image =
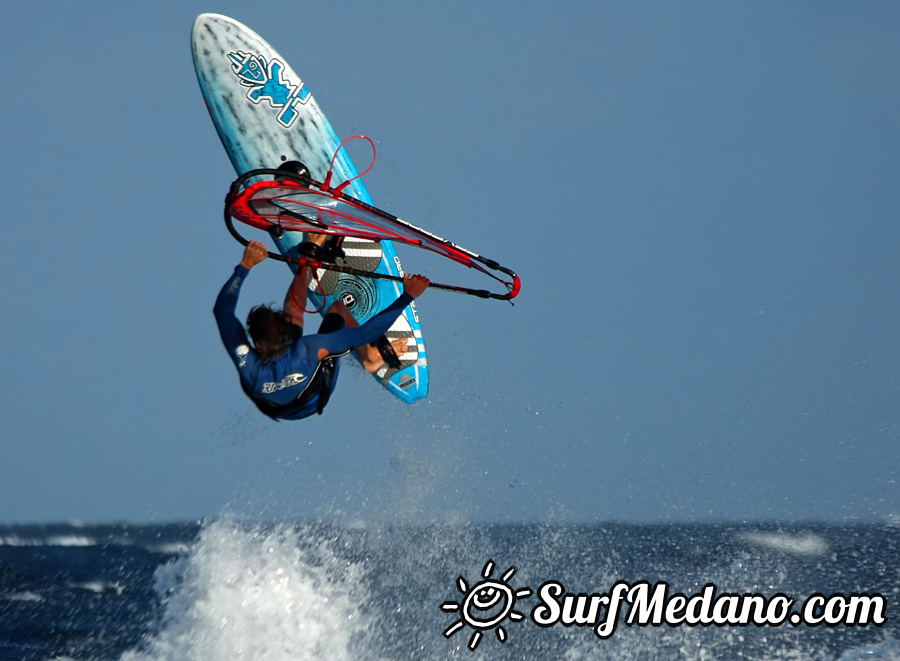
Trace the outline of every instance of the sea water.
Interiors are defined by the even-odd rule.
[[[408,659],[841,659],[900,659],[900,624],[896,615],[900,589],[900,527],[888,524],[828,525],[495,525],[460,523],[397,527],[342,526],[285,522],[262,525],[226,518],[200,523],[157,526],[20,526],[0,528],[0,660],[119,659],[126,661],[243,659],[339,660]],[[786,594],[800,602],[811,594],[880,594],[886,601],[886,621],[880,626],[686,626],[628,626],[622,614],[613,635],[600,639],[592,626],[538,626],[533,615],[543,583],[557,582],[574,595],[604,595],[618,582],[666,582],[672,592],[695,595],[711,582],[720,593]],[[516,597],[504,620],[480,633],[461,616],[472,588],[488,580],[505,584]]]

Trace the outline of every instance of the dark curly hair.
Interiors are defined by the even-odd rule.
[[[292,323],[283,311],[266,305],[258,305],[250,310],[247,319],[248,331],[262,362],[268,363],[273,361],[285,353],[292,342],[302,335],[302,328]]]

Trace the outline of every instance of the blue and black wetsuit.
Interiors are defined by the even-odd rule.
[[[249,341],[245,330],[235,313],[241,287],[250,270],[239,264],[218,295],[214,308],[214,313],[223,343],[238,370],[242,387],[245,392],[265,414],[277,419],[300,419],[321,411],[336,382],[339,364],[336,358],[381,337],[414,298],[405,292],[391,305],[358,327],[344,327],[330,318],[338,315],[327,315],[318,334],[300,337],[293,342],[285,353],[272,362],[263,363]],[[319,380],[325,363],[330,360],[335,364],[323,383]],[[325,349],[330,357],[321,362],[317,358],[320,349]],[[315,379],[315,385],[311,397],[306,387]]]

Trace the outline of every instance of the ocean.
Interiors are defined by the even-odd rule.
[[[142,661],[163,660],[276,659],[295,660],[474,659],[790,659],[900,659],[900,624],[897,617],[900,583],[900,526],[889,524],[820,525],[708,524],[686,525],[487,525],[462,522],[399,527],[284,522],[261,525],[224,517],[204,522],[163,525],[24,525],[0,527],[0,659],[28,661],[66,659]],[[785,595],[800,605],[812,595],[880,595],[886,605],[883,623],[856,627],[843,624],[649,625],[628,621],[623,608],[610,635],[599,637],[588,609],[590,596],[607,594],[621,581],[629,585],[666,583],[668,594],[699,595],[711,583],[717,594]],[[580,620],[548,623],[551,603],[540,590],[549,585],[584,600]]]

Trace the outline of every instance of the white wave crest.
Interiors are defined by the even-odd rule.
[[[829,551],[829,546],[826,540],[820,536],[811,533],[801,534],[794,534],[771,532],[747,532],[739,536],[743,541],[785,553],[800,555],[818,556],[823,555]]]
[[[248,529],[226,519],[207,525],[189,554],[161,567],[157,574],[157,588],[164,597],[165,615],[162,629],[141,649],[124,654],[122,661],[235,659],[350,660],[350,638],[362,628],[358,604],[362,592],[360,568],[337,557],[324,541],[310,542],[308,531],[292,525]]]

